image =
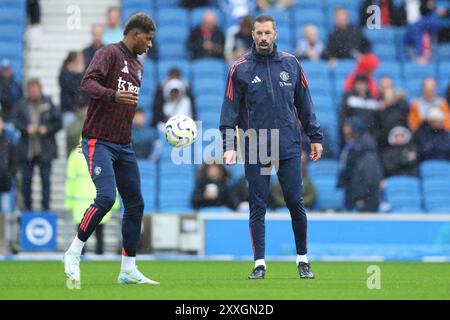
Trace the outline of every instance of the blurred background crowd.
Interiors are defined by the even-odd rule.
[[[107,44],[121,41],[124,23],[135,11],[144,11],[154,18],[158,27],[153,50],[139,57],[145,68],[133,130],[133,145],[139,159],[146,212],[228,212],[248,210],[248,193],[242,165],[226,167],[217,164],[191,165],[176,165],[170,161],[171,148],[161,138],[165,121],[173,115],[184,114],[202,122],[202,130],[217,128],[227,73],[231,63],[252,47],[252,18],[259,13],[271,14],[277,21],[277,49],[295,54],[304,68],[317,115],[325,131],[324,159],[316,163],[308,163],[308,138],[304,136],[304,200],[307,208],[318,211],[393,212],[449,212],[450,208],[450,31],[450,2],[437,0],[156,0],[122,0],[80,1],[79,11],[64,1],[40,0],[18,1],[0,0],[0,155],[0,211],[9,212],[16,210],[69,210],[78,219],[80,201],[89,202],[93,195],[87,192],[90,182],[83,157],[76,151],[89,99],[79,91],[80,81],[96,50]],[[275,174],[272,178],[270,205],[272,210],[285,211],[283,196]],[[379,15],[374,19],[370,8],[377,5]]]

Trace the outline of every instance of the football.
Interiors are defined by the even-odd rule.
[[[195,122],[189,117],[184,115],[179,115],[171,117],[166,123],[164,130],[164,136],[168,143],[174,147],[185,147],[190,145],[194,142],[197,135],[197,126]]]

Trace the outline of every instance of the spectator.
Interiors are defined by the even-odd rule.
[[[419,19],[408,25],[404,40],[407,47],[410,58],[417,61],[418,63],[423,64],[427,63],[436,55],[433,53],[434,49],[437,44],[437,38],[439,26],[439,15],[443,16],[447,12],[437,9],[436,0],[420,0],[420,4],[419,8],[420,12]]]
[[[382,167],[378,156],[376,143],[372,136],[365,132],[365,124],[359,117],[352,117],[345,121],[342,129],[345,141],[345,146],[340,154],[341,169],[338,180],[338,187],[343,187],[345,190],[345,208],[350,211],[369,212],[378,212],[380,185],[382,177]]]
[[[161,89],[161,93],[156,92],[153,108],[154,112],[153,113],[152,126],[162,131],[167,120],[173,116],[178,115],[185,115],[195,119],[195,111],[193,102],[187,94],[188,89],[185,82],[177,77],[181,77],[179,71],[172,70],[171,78],[164,83]]]
[[[316,26],[309,24],[303,28],[303,39],[299,40],[297,44],[296,49],[295,55],[296,55],[298,59],[312,60],[315,61],[320,60],[322,56],[324,48],[324,45],[318,36],[318,30]]]
[[[281,9],[286,9],[292,6],[293,4],[293,0],[256,0],[256,8],[259,10],[266,10],[274,8]]]
[[[412,142],[412,135],[410,130],[405,127],[397,126],[390,130],[388,141],[389,141],[389,146],[385,147],[381,154],[382,164],[383,165],[384,177],[397,176],[401,175],[406,176],[418,176],[418,157],[416,148]]]
[[[123,38],[123,29],[121,26],[121,11],[119,7],[114,6],[107,9],[107,23],[106,27],[104,31],[103,40],[103,44],[108,44],[120,42]]]
[[[339,7],[335,9],[335,30],[329,35],[325,52],[325,54],[332,64],[336,63],[336,59],[356,58],[358,55],[367,53],[371,51],[371,45],[369,41],[362,33],[359,29],[349,24],[348,13],[346,9]]]
[[[22,99],[18,108],[15,124],[17,129],[21,131],[18,154],[22,172],[22,191],[26,210],[32,210],[31,193],[33,170],[35,165],[39,165],[42,187],[42,210],[48,210],[50,199],[50,175],[52,160],[57,157],[57,147],[55,139],[55,135],[62,127],[60,114],[58,109],[54,106],[50,98],[43,95],[41,85],[38,79],[33,78],[27,81],[27,95]]]
[[[79,140],[87,113],[89,101],[89,98],[85,95],[80,95],[77,100],[75,111],[76,117],[68,126],[66,132],[66,156],[68,157],[73,149],[80,145]]]
[[[191,59],[207,58],[207,57],[224,59],[224,48],[225,38],[224,34],[217,25],[217,18],[214,11],[206,11],[204,14],[200,25],[193,29],[190,34],[187,43],[187,49]]]
[[[434,107],[428,110],[426,117],[427,121],[423,122],[415,134],[415,138],[420,161],[431,160],[450,160],[450,135],[444,128],[445,116],[441,109]]]
[[[27,14],[29,18],[29,21],[31,25],[38,24],[40,23],[41,13],[40,7],[39,0],[27,0]]]
[[[6,204],[2,202],[4,193],[10,192],[16,173],[16,167],[17,163],[16,154],[16,148],[14,143],[8,136],[5,131],[3,118],[0,113],[0,155],[1,153],[0,162],[0,212],[11,212],[12,210],[6,206]]]
[[[365,127],[371,134],[375,134],[376,116],[379,106],[378,102],[371,94],[368,87],[368,79],[366,75],[359,74],[355,78],[353,90],[344,95],[341,106],[339,122],[340,128],[343,128],[344,121],[351,117],[356,117],[360,118]]]
[[[74,119],[75,115],[74,115],[76,100],[80,93],[80,84],[84,74],[85,65],[84,63],[83,56],[80,52],[70,51],[61,68],[59,76],[61,110],[63,113],[63,123],[65,128]]]
[[[233,61],[242,55],[252,47],[253,39],[251,34],[252,28],[252,19],[250,16],[246,16],[241,19],[238,29],[233,32],[227,33],[227,37],[225,45],[225,54],[228,61]]]
[[[380,81],[380,88],[383,88],[380,94],[379,106],[380,108],[376,117],[376,130],[375,130],[378,142],[379,150],[381,151],[390,144],[388,142],[389,133],[393,128],[399,126],[404,127],[408,127],[408,116],[409,106],[404,92],[402,91],[391,88],[384,89],[382,84],[391,80],[387,77],[383,77]]]
[[[83,154],[76,148],[70,151],[67,164],[65,186],[65,209],[71,211],[74,222],[77,224],[77,229],[82,220],[86,207],[90,206],[96,195],[96,189],[89,172],[86,160]],[[107,213],[102,219],[100,224],[95,229],[96,243],[95,254],[104,254],[104,223],[111,219],[111,214]],[[120,203],[118,197],[117,197],[111,211],[116,211],[120,209]]]
[[[11,63],[9,59],[4,58],[0,62],[0,113],[2,116],[4,122],[8,123],[13,121],[13,116],[15,112],[14,108],[19,100],[21,99],[23,94],[21,84],[14,80],[14,78]]]
[[[253,0],[219,0],[218,2],[219,6],[226,16],[233,18],[233,24],[237,23],[241,18],[251,14],[255,8],[255,4]]]
[[[352,90],[354,86],[355,79],[357,75],[365,75],[368,80],[368,88],[372,97],[378,98],[378,90],[376,81],[372,73],[378,68],[379,64],[379,59],[375,55],[371,54],[364,54],[357,58],[358,62],[355,68],[347,77],[344,84],[344,89],[346,93]]]
[[[92,40],[93,40],[90,46],[86,47],[82,52],[84,60],[85,68],[86,70],[89,65],[96,51],[102,47],[103,45],[103,36],[104,32],[103,27],[101,24],[93,24],[91,27],[91,32]]]
[[[450,110],[449,106],[446,101],[442,98],[437,96],[437,86],[435,80],[432,78],[428,78],[424,80],[422,87],[422,97],[419,98],[412,102],[409,113],[408,117],[409,123],[409,127],[415,132],[420,126],[424,117],[427,113],[430,108],[436,107],[440,109],[443,113],[444,117],[444,126],[445,130],[450,131]]]
[[[315,188],[308,175],[307,170],[307,159],[303,151],[301,156],[302,166],[302,178],[303,198],[304,206],[308,209],[312,209],[316,198],[316,192]],[[270,188],[268,206],[272,209],[282,208],[286,206],[281,186],[277,178],[277,180],[271,183]]]
[[[145,113],[143,109],[137,109],[133,120],[132,133],[132,144],[137,158],[153,160],[154,161],[158,159],[161,143],[159,140],[159,135],[158,131],[154,128],[150,127],[147,124],[146,126]]]
[[[224,166],[217,164],[205,164],[199,172],[197,176],[196,183],[192,198],[192,206],[197,210],[204,207],[215,206],[222,206],[230,208],[234,210],[237,209],[238,203],[238,199],[232,189],[228,185],[230,177]]]

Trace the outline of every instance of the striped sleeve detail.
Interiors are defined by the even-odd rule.
[[[227,86],[226,95],[228,98],[228,99],[233,100],[234,96],[233,91],[233,87],[232,78],[236,69],[238,65],[244,63],[242,62],[248,61],[244,58],[240,58],[232,65],[228,78],[228,82]]]

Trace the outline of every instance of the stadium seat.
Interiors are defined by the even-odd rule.
[[[156,188],[157,172],[155,163],[146,160],[138,159],[138,163],[141,179],[141,190],[144,200],[145,213],[150,213],[156,211],[156,196],[157,192]]]
[[[186,44],[185,42],[158,42],[158,51],[164,53],[164,58],[167,59],[186,59],[187,57]]]
[[[159,45],[162,42],[180,42],[184,44],[186,43],[188,37],[189,29],[184,25],[168,25],[163,28],[159,29],[158,30],[156,40],[157,40]]]
[[[13,23],[17,25],[23,25],[25,22],[25,17],[26,13],[24,9],[22,8],[8,7],[4,8],[2,4],[2,8],[0,11],[0,20],[2,24],[11,23]]]
[[[321,161],[317,162],[310,162],[308,165],[308,175],[315,178],[318,177],[332,177],[337,178],[339,170],[339,162],[335,160],[322,159]]]
[[[449,79],[450,79],[450,57],[445,60],[441,59],[443,60],[439,63],[438,69],[440,82],[446,84],[447,84]]]
[[[374,44],[373,45],[373,53],[382,61],[397,61],[397,57],[396,46],[392,44],[388,43],[376,43]]]
[[[220,110],[223,100],[223,95],[219,96],[218,95],[206,94],[201,94],[196,97],[196,101],[195,102],[198,110],[213,108],[216,108]]]
[[[154,6],[157,8],[169,8],[178,7],[180,4],[180,0],[153,0],[154,2]]]
[[[359,25],[359,0],[327,0],[327,21],[329,22],[328,27],[330,31],[334,28],[334,12],[335,8],[339,7],[343,7],[347,9],[350,23],[354,25]]]
[[[156,21],[155,16],[155,14],[151,7],[147,2],[151,2],[149,1],[145,1],[141,3],[142,4],[137,3],[127,6],[122,6],[122,12],[121,17],[122,15],[122,21],[127,21],[134,13],[139,12],[144,12],[150,16],[150,17]]]
[[[384,27],[380,29],[375,29],[363,28],[363,32],[366,38],[373,44],[384,44],[388,45],[388,44],[395,47],[396,39],[396,29],[394,28],[388,27]]]
[[[438,56],[441,61],[447,60],[447,62],[450,58],[450,44],[439,44],[438,49]]]
[[[234,211],[229,208],[225,207],[214,206],[212,207],[199,208],[198,213],[233,213]]]
[[[385,193],[387,202],[391,205],[391,211],[394,212],[404,213],[415,212],[422,212],[421,201],[421,195],[418,178],[414,177],[402,176],[394,176],[386,179],[385,184]]]
[[[327,29],[326,15],[322,9],[307,8],[296,7],[294,15],[295,15],[295,25],[297,29],[304,25],[308,24],[312,24],[322,29],[323,28]]]
[[[208,79],[212,80],[212,79],[216,80],[218,78],[225,79],[226,77],[225,63],[221,59],[207,58],[202,59],[198,59],[194,60],[191,64],[192,71],[192,75],[194,79]]]
[[[328,96],[333,95],[333,90],[334,90],[332,82],[329,78],[325,78],[318,80],[314,78],[306,80],[308,81],[308,87],[311,94],[313,98],[322,95],[326,95]]]
[[[426,65],[420,65],[416,63],[409,61],[404,63],[404,67],[405,79],[418,78],[423,79],[427,77],[436,77],[436,70],[435,65],[431,63]]]
[[[356,66],[356,61],[352,59],[342,59],[338,61],[338,62],[335,69],[333,71],[334,76],[337,78],[341,77],[345,77],[351,73],[354,69]]]
[[[325,7],[324,0],[295,0],[294,3],[296,9],[314,9],[323,10]]]
[[[163,7],[158,10],[158,14],[157,25],[158,29],[162,29],[169,25],[174,25],[185,26],[189,30],[190,26],[189,19],[189,11],[185,9],[181,8],[173,7]]]
[[[278,27],[292,27],[290,13],[288,10],[272,9],[268,9],[266,10],[261,10],[256,13],[259,14],[265,14],[270,15],[276,20],[277,26]]]
[[[192,84],[194,93],[196,96],[199,95],[206,94],[217,95],[221,97],[224,95],[225,89],[225,78],[223,77],[209,78],[201,79],[203,78],[194,77],[194,80]]]
[[[311,79],[318,79],[320,80],[325,79],[329,79],[330,77],[329,69],[328,68],[328,64],[324,61],[319,61],[315,62],[307,60],[303,61],[300,61],[305,74],[308,81],[311,81]]]
[[[387,61],[381,60],[380,63],[379,67],[376,69],[374,73],[376,78],[379,79],[383,76],[387,76],[391,77],[394,81],[394,85],[396,86],[403,85],[402,76],[402,64],[396,61]],[[401,84],[396,82],[401,81]]]
[[[419,166],[420,174],[421,178],[424,182],[428,180],[433,180],[450,179],[450,161],[440,160],[430,160],[422,162]]]
[[[448,189],[444,192],[440,192],[432,193],[424,195],[424,201],[425,207],[428,213],[437,213],[450,214],[450,198],[448,195]]]
[[[337,176],[324,177],[326,176],[317,177],[309,173],[309,175],[316,190],[317,195],[313,209],[322,211],[325,210],[342,210],[344,206],[344,194],[343,190],[336,187],[337,183]]]

